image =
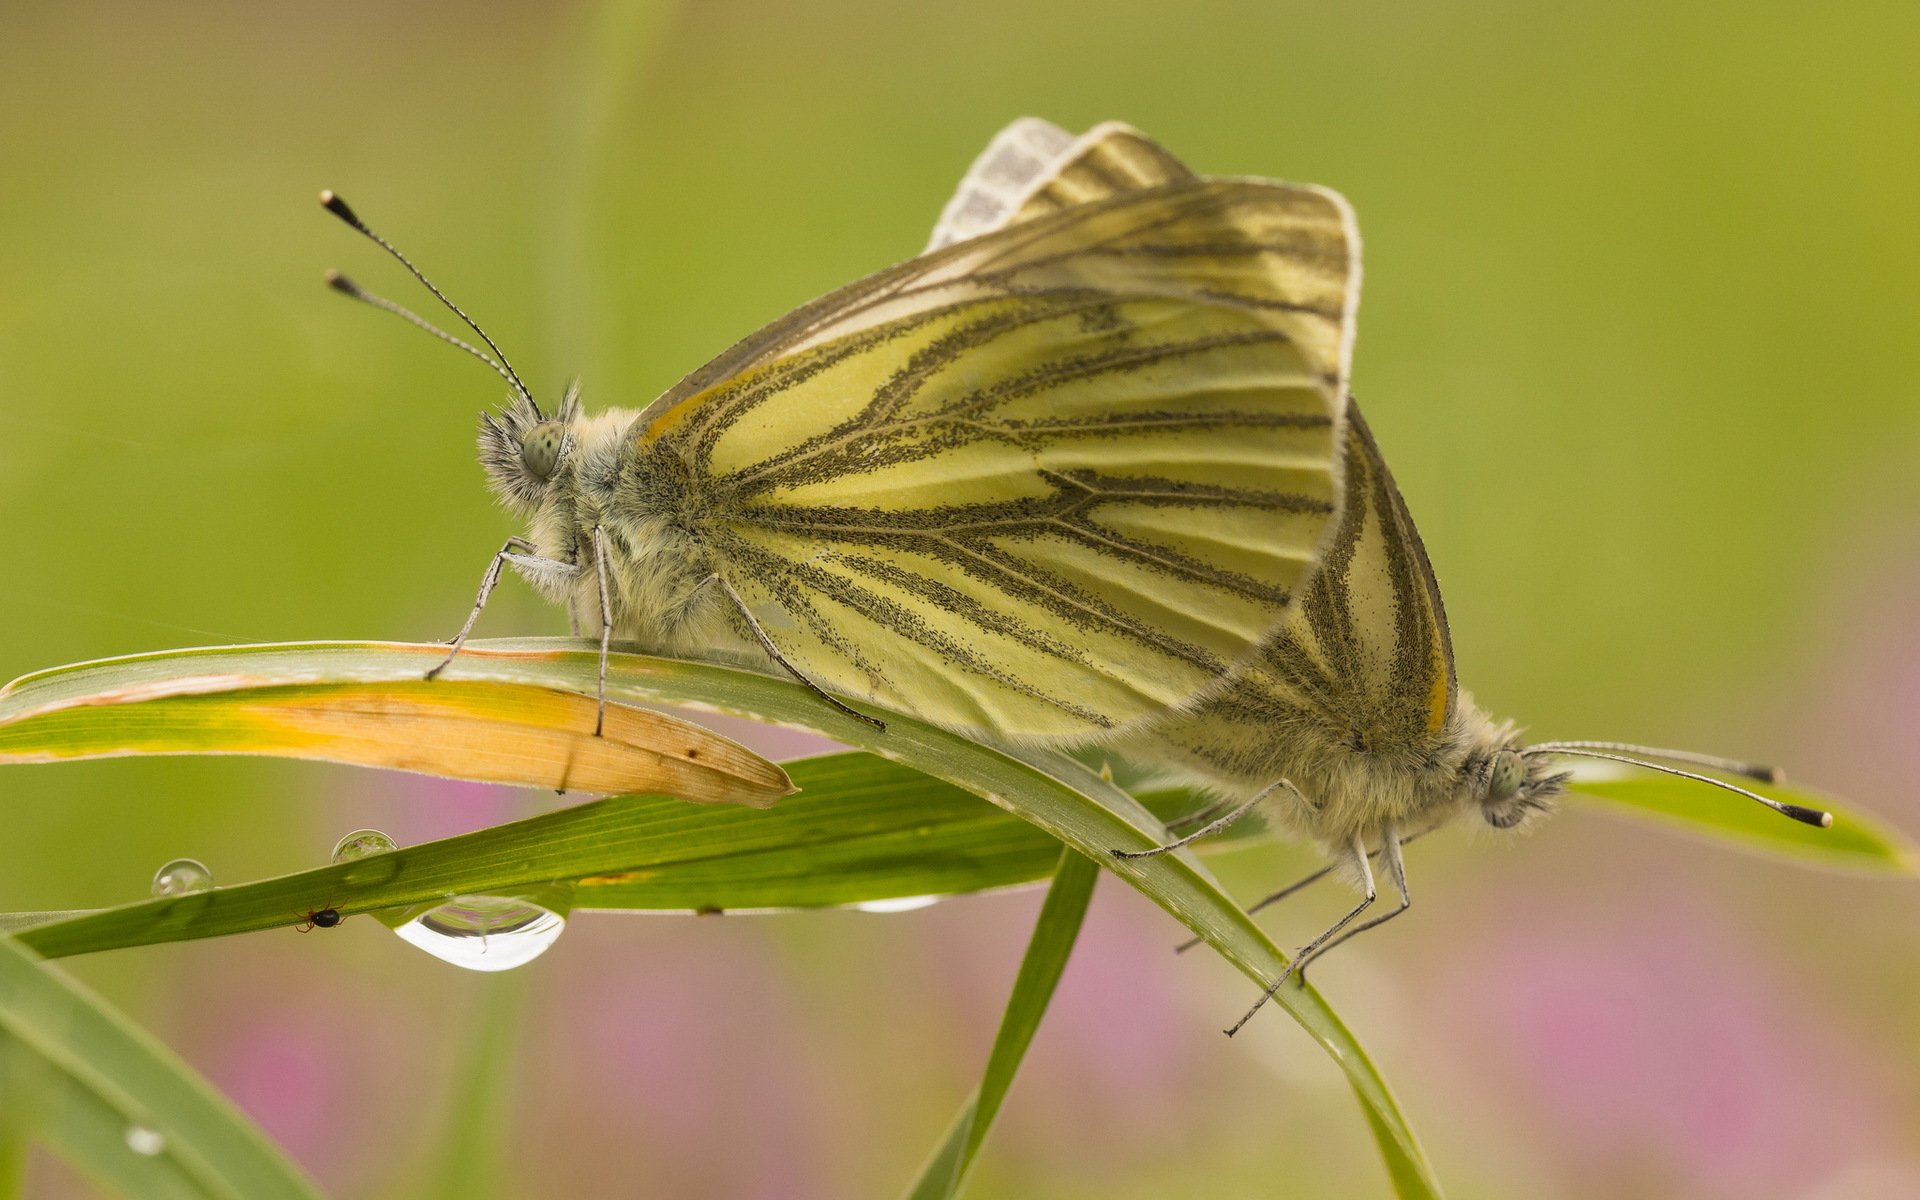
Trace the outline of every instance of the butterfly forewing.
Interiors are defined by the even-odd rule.
[[[965,728],[1039,738],[1085,737],[1188,701],[1242,660],[1288,608],[1336,507],[1334,457],[1357,267],[1350,221],[1339,199],[1319,190],[1256,182],[1194,181],[1126,194],[1033,219],[898,267],[806,310],[728,353],[733,373],[690,395],[683,383],[641,419],[642,454],[671,457],[685,478],[685,516],[784,658],[818,684]]]
[[[1202,765],[1217,776],[1245,775],[1269,783],[1277,738],[1299,742],[1302,764],[1335,749],[1419,761],[1441,737],[1458,699],[1445,610],[1423,545],[1359,410],[1348,407],[1344,452],[1344,501],[1338,522],[1295,606],[1261,648],[1258,657],[1223,689],[1193,709],[1156,723],[1152,736],[1178,758]]]
[[[1002,130],[976,160],[943,211],[926,249],[930,251],[1047,213],[1120,194],[1193,178],[1193,172],[1166,150],[1134,128],[1118,122],[1103,123],[1078,138],[1048,121],[1023,117]]]

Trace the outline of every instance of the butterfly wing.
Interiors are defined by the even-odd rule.
[[[1324,190],[1261,181],[1185,180],[1045,213],[910,261],[809,305],[730,350],[655,403],[637,425],[641,457],[677,479],[687,521],[783,658],[820,685],[964,729],[1039,739],[1081,739],[1187,702],[1233,668],[1288,609],[1335,510],[1337,441],[1357,279],[1357,242],[1345,203]]]
[[[1341,503],[1342,521],[1322,548],[1332,563],[1276,635],[1272,653],[1284,662],[1320,664],[1324,669],[1307,693],[1338,698],[1342,711],[1374,713],[1379,723],[1358,738],[1399,745],[1444,726],[1458,692],[1444,610],[1423,544],[1369,430],[1356,414],[1343,481],[1355,488],[1351,506]],[[975,162],[943,213],[929,248],[1119,193],[1195,177],[1185,165],[1139,131],[1119,121],[1101,124],[1077,138],[1046,121],[1025,117],[1004,129]]]
[[[1117,194],[1195,178],[1190,169],[1148,137],[1124,123],[1106,122],[1077,137],[1043,119],[1020,118],[1001,131],[973,164],[942,213],[927,248],[928,252],[1046,213]]]
[[[1273,783],[1277,773],[1309,771],[1308,763],[1361,754],[1418,762],[1440,743],[1458,702],[1458,689],[1444,605],[1424,546],[1372,436],[1357,408],[1349,404],[1343,453],[1344,485],[1340,514],[1300,598],[1247,667],[1196,707],[1156,723],[1143,746],[1146,756],[1196,764],[1205,774],[1255,787]]]
[[[1349,406],[1342,515],[1298,609],[1290,614],[1263,661],[1282,670],[1299,697],[1320,696],[1333,703],[1323,717],[1348,730],[1354,748],[1386,751],[1417,746],[1445,728],[1457,701],[1458,687],[1444,606],[1425,547],[1371,433],[1356,407]]]

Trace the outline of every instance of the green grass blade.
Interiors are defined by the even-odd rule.
[[[142,754],[241,754],[304,758],[412,771],[454,778],[603,793],[659,790],[695,801],[769,806],[791,790],[778,767],[727,738],[667,714],[619,706],[608,708],[602,736],[595,735],[599,712],[595,697],[525,682],[477,679],[426,681],[422,674],[444,657],[444,646],[388,646],[391,664],[411,659],[411,670],[385,672],[378,678],[304,678],[286,671],[286,660],[233,658],[192,651],[44,671],[15,680],[0,691],[0,762],[36,763]]]
[[[1083,855],[1065,850],[1022,961],[980,1085],[965,1103],[945,1137],[907,1192],[909,1200],[945,1200],[958,1194],[1048,1006],[1078,936],[1098,875],[1098,866]]]
[[[7,1043],[8,1080],[29,1079],[19,1100],[36,1135],[115,1192],[130,1197],[201,1197],[224,1200],[317,1200],[319,1191],[237,1110],[169,1050],[15,940],[0,937],[0,1033]],[[129,1144],[128,1130],[137,1126],[161,1138],[157,1153],[137,1153]]]
[[[28,1125],[28,1097],[40,1083],[40,1077],[46,1073],[45,1064],[37,1064],[16,1040],[0,1034],[0,1200],[15,1200],[24,1195],[32,1129]]]
[[[1915,875],[1920,872],[1920,851],[1901,833],[1858,811],[1843,811],[1828,797],[1812,791],[1739,779],[1739,785],[1771,799],[1834,813],[1832,828],[1820,829],[1786,818],[1740,796],[1688,780],[1644,770],[1600,764],[1580,764],[1570,791],[1606,811],[1648,820],[1696,835],[1802,865],[1869,874]]]
[[[506,972],[488,978],[464,1035],[445,1103],[438,1106],[439,1143],[433,1167],[426,1181],[406,1194],[421,1200],[487,1200],[507,1194],[504,1169],[508,1152],[514,1144],[511,1128],[517,1096],[513,1085],[524,1005],[525,977]]]
[[[149,899],[103,911],[0,915],[0,928],[18,930],[23,941],[49,957],[243,933],[293,924],[309,909],[324,902],[346,914],[408,907],[457,894],[498,894],[573,882],[573,909],[677,912],[803,909],[946,895],[1020,885],[1047,879],[1059,862],[1061,843],[1028,823],[953,785],[868,753],[844,752],[788,763],[803,792],[771,811],[689,805],[664,797],[616,797],[407,848],[385,855],[183,897]],[[1145,796],[1158,814],[1184,812],[1192,799],[1178,790]]]
[[[1182,853],[1127,860],[1112,859],[1113,848],[1143,848],[1166,839],[1165,827],[1129,794],[1066,755],[988,747],[903,715],[884,713],[885,731],[838,713],[793,682],[735,668],[622,654],[609,667],[609,695],[641,703],[689,705],[814,731],[925,772],[988,799],[1111,869],[1165,909],[1261,986],[1287,964],[1283,953],[1190,854]],[[121,677],[150,681],[181,673],[243,672],[261,680],[281,674],[287,685],[410,680],[419,669],[420,648],[373,643],[317,643],[293,645],[217,648],[109,661],[38,676],[48,687],[93,688]],[[1402,1196],[1439,1195],[1431,1170],[1388,1087],[1350,1032],[1311,986],[1291,984],[1276,994],[1274,1006],[1291,1014],[1335,1060],[1368,1110],[1391,1177],[1418,1185]],[[528,639],[484,643],[463,654],[449,674],[452,678],[591,692],[598,658],[575,639]],[[274,913],[263,904],[246,915],[257,929],[280,923],[328,894],[323,888]],[[218,891],[174,903],[170,920],[188,921],[195,906],[221,906]],[[348,881],[381,866],[375,859],[345,865],[337,879]],[[34,929],[23,936],[58,940],[61,924]],[[489,868],[505,874],[510,863]]]

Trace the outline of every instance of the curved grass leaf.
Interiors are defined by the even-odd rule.
[[[946,1136],[907,1191],[908,1200],[949,1200],[959,1193],[1053,995],[1079,933],[1099,873],[1096,863],[1069,849],[1063,853],[1022,962],[980,1084],[961,1109]]]
[[[1130,795],[1075,761],[1057,753],[985,746],[899,714],[879,713],[888,723],[884,732],[834,711],[797,684],[740,669],[622,654],[609,667],[609,694],[638,702],[688,705],[808,729],[918,769],[994,802],[1104,865],[1169,911],[1262,986],[1284,969],[1286,957],[1192,856],[1185,852],[1140,859],[1112,859],[1113,848],[1143,848],[1165,839],[1165,827]],[[100,663],[60,673],[69,687],[96,688],[122,675],[151,681],[168,673],[278,675],[289,685],[412,682],[422,662],[419,648],[370,643],[315,643],[273,646],[218,648]],[[1358,1043],[1311,986],[1291,984],[1276,994],[1276,1006],[1291,1014],[1339,1064],[1363,1105],[1402,1196],[1438,1196],[1431,1169],[1389,1090]],[[451,679],[591,692],[597,656],[572,639],[531,639],[480,644],[463,654],[449,673]],[[285,923],[291,911],[304,911],[323,890],[275,913],[257,896],[249,912],[228,911],[259,928]],[[197,907],[221,908],[221,890],[171,902],[168,921],[186,924]],[[76,922],[41,927],[24,935],[53,950]],[[342,882],[381,868],[379,858],[335,867]],[[151,935],[151,916],[144,913],[126,934]],[[84,920],[119,920],[143,905]],[[501,861],[487,868],[508,875],[512,865]],[[445,889],[419,899],[444,899]]]
[[[108,1189],[126,1197],[199,1200],[316,1200],[320,1193],[241,1114],[176,1056],[84,989],[10,938],[0,938],[0,1067],[9,1086],[5,1100],[13,1117]]]
[[[1727,842],[1783,860],[1859,873],[1910,875],[1920,873],[1920,853],[1902,834],[1862,813],[1837,811],[1830,798],[1812,791],[1739,779],[1741,787],[1781,802],[1834,812],[1833,826],[1824,830],[1790,820],[1736,795],[1673,776],[1612,764],[1584,763],[1577,766],[1569,790],[1609,811],[1657,822],[1721,842]]]
[[[573,909],[673,912],[760,911],[820,908],[982,891],[1044,881],[1060,862],[1061,844],[1037,828],[953,785],[865,752],[842,752],[788,763],[802,792],[769,812],[690,806],[665,796],[613,797],[360,860],[181,897],[147,899],[107,910],[0,915],[0,930],[22,930],[22,940],[49,957],[252,932],[297,923],[308,909],[325,903],[348,915],[409,907],[460,894],[511,894],[556,884],[573,884]],[[1177,815],[1193,800],[1175,789],[1142,796],[1156,815]],[[1226,848],[1254,831],[1232,830],[1209,848]]]
[[[527,979],[508,972],[489,978],[465,1027],[457,1032],[460,1048],[441,1104],[435,1106],[439,1136],[426,1175],[402,1193],[417,1200],[488,1200],[507,1195],[507,1156],[517,1139],[513,1136],[518,1077],[517,1049],[522,1043]]]
[[[259,666],[194,652],[139,656],[27,675],[0,689],[0,762],[43,762],[140,754],[248,754],[318,759],[466,779],[600,793],[662,791],[695,801],[768,806],[791,790],[780,768],[719,734],[666,714],[609,705],[602,738],[594,735],[598,706],[592,696],[522,683],[477,680],[425,681],[424,672],[446,654],[443,646],[385,646],[391,661],[412,663],[405,672],[387,672],[378,680],[302,677],[288,672],[286,660],[270,658]]]

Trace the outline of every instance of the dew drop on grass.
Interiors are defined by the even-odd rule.
[[[943,897],[936,895],[887,898],[857,903],[850,907],[862,912],[889,914],[909,912],[929,907],[939,902]]]
[[[146,1157],[158,1156],[166,1149],[167,1141],[165,1135],[149,1127],[139,1124],[132,1124],[127,1127],[124,1136],[126,1146],[134,1153]]]
[[[394,930],[402,939],[447,962],[466,969],[485,972],[505,971],[526,964],[544,953],[565,930],[565,915],[522,896],[459,896],[419,914]]]
[[[213,886],[213,879],[210,871],[203,863],[191,858],[179,858],[166,863],[154,875],[150,890],[154,897],[169,897],[189,895],[209,891]]]
[[[397,849],[397,843],[382,831],[364,827],[344,835],[336,844],[331,853],[331,862],[338,864],[392,851]]]

